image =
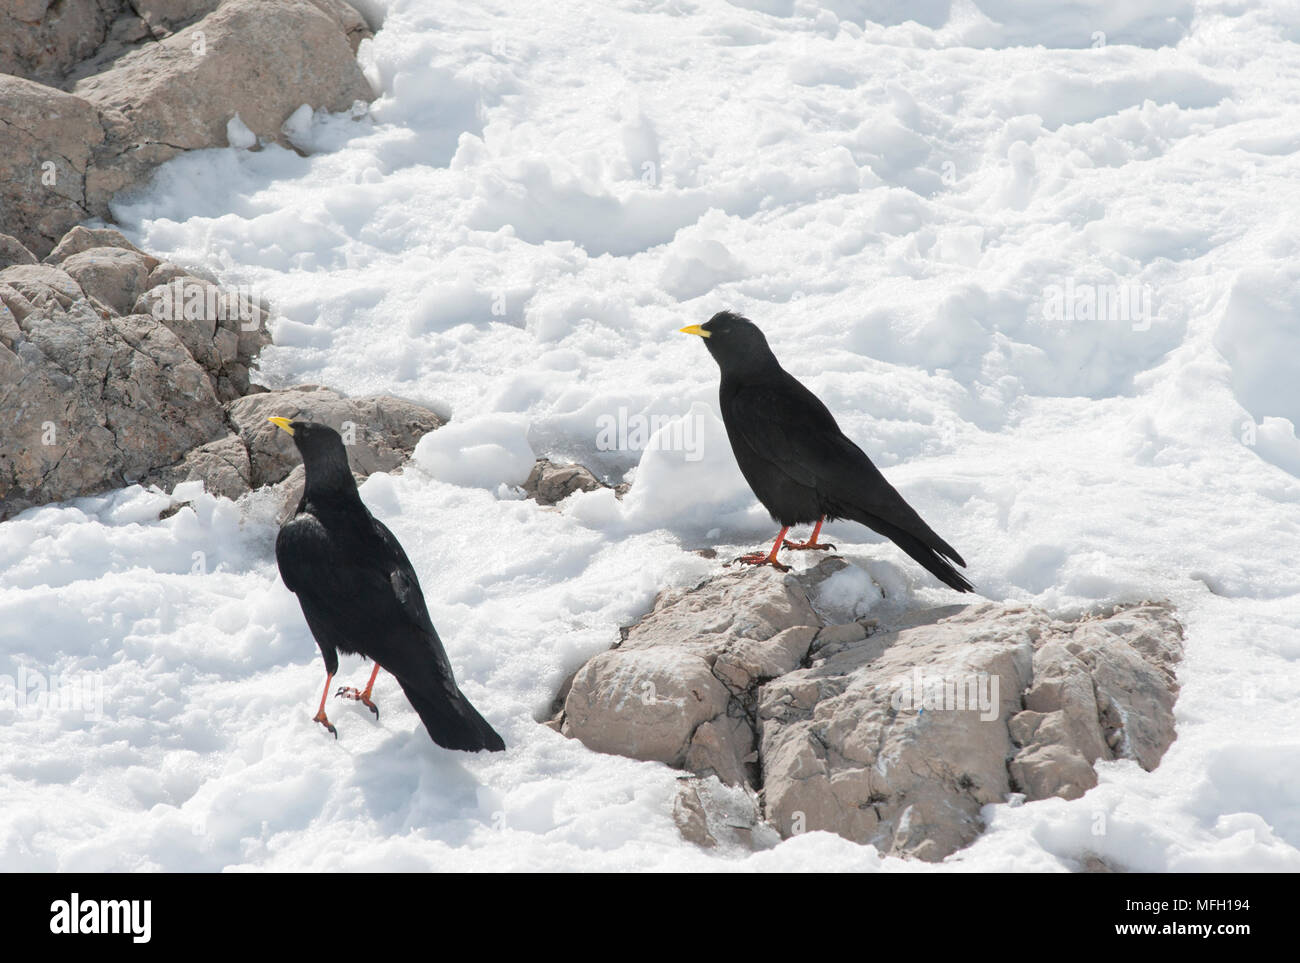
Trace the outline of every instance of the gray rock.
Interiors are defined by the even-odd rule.
[[[166,466],[152,473],[146,481],[170,492],[180,483],[201,480],[209,493],[234,500],[251,491],[251,465],[247,449],[238,435],[231,434],[225,437],[193,449],[177,464]]]
[[[135,481],[169,484],[202,477],[211,490],[235,497],[249,489],[253,472],[248,450],[231,428],[221,400],[236,398],[232,385],[248,386],[248,369],[266,338],[263,312],[254,306],[248,331],[236,319],[207,326],[207,341],[181,338],[192,333],[183,323],[167,324],[137,307],[150,304],[141,290],[150,280],[172,276],[173,268],[138,250],[115,230],[75,228],[68,232],[45,262],[13,264],[0,269],[0,409],[6,412],[4,446],[0,453],[0,519],[31,506],[94,493]],[[390,420],[397,419],[395,404],[382,406]],[[381,460],[390,453],[384,447],[376,457]]]
[[[87,228],[83,226],[76,226],[66,233],[50,253],[43,259],[45,263],[60,265],[71,256],[97,248],[117,248],[132,252],[141,258],[150,272],[154,271],[161,263],[158,259],[140,250],[118,231],[111,228]]]
[[[754,689],[763,681],[790,671],[803,660],[819,625],[808,596],[811,587],[845,564],[840,560],[825,560],[808,577],[780,576],[769,570],[735,571],[714,578],[691,590],[664,592],[649,615],[627,629],[619,647],[590,659],[574,676],[564,703],[560,731],[594,749],[684,767],[701,774],[713,774],[729,785],[757,782]]]
[[[217,438],[225,431],[222,411],[201,369],[170,330],[147,316],[102,317],[85,298],[63,307],[53,293],[35,303],[9,286],[3,304],[16,321],[19,334],[0,348],[0,405],[6,412],[5,445],[0,452],[0,519],[32,506],[114,488],[142,479],[158,466],[174,462],[195,446]],[[37,268],[12,268],[0,274]]]
[[[937,860],[974,840],[980,830],[979,811],[984,804],[1005,801],[1011,789],[1007,760],[1013,750],[1004,718],[1020,708],[1020,694],[1032,677],[1034,628],[1039,620],[1025,610],[973,605],[957,615],[873,636],[764,686],[759,708],[762,730],[761,752],[767,817],[783,835],[823,829],[889,852]]]
[[[763,725],[761,749],[767,817],[784,833],[823,828],[886,851],[935,861],[970,843],[982,829],[979,808],[1019,790],[1030,801],[1054,796],[1075,799],[1097,784],[1093,762],[1125,755],[1152,769],[1173,739],[1174,661],[1181,653],[1181,628],[1166,605],[1134,606],[1111,618],[1057,622],[1041,611],[1016,606],[983,604],[871,637],[764,686],[759,712]],[[1149,661],[1129,640],[1158,638],[1161,661]]]
[[[310,0],[315,6],[332,19],[347,38],[350,48],[354,54],[363,39],[371,38],[374,34],[365,20],[357,10],[343,0]]]
[[[168,326],[182,341],[198,362],[208,371],[214,391],[224,403],[247,394],[250,388],[249,371],[261,349],[270,342],[266,312],[237,289],[228,289],[186,274],[174,265],[158,265],[148,276],[144,285],[154,283],[135,300],[133,312],[148,314]]]
[[[0,269],[15,265],[29,265],[38,263],[36,258],[18,239],[6,234],[0,234]]]
[[[1075,748],[1057,741],[1049,741],[1043,744],[1030,746],[1017,754],[1008,766],[1014,784],[1019,786],[1028,799],[1042,799],[1054,796],[1066,799],[1077,799],[1097,785],[1098,780],[1092,764]],[[1064,733],[1053,733],[1056,738],[1063,739]]]
[[[252,487],[282,482],[301,461],[289,437],[266,420],[273,415],[320,422],[339,430],[348,446],[349,461],[355,473],[365,476],[377,471],[391,471],[406,462],[420,437],[445,423],[431,410],[392,396],[373,396],[351,399],[329,389],[312,385],[303,385],[281,391],[258,393],[237,400],[227,406],[228,417],[250,453]]]
[[[57,239],[78,222],[96,214],[108,214],[106,196],[100,205],[87,198],[87,174],[94,152],[104,143],[105,135],[97,109],[81,98],[14,76],[0,73],[0,128],[4,133],[4,150],[0,152],[0,211],[4,211],[1,226],[39,257],[49,251]],[[6,32],[0,25],[0,37]]]
[[[583,466],[575,464],[556,464],[545,458],[538,458],[523,486],[525,494],[545,506],[555,505],[576,491],[591,491],[609,487],[602,482],[589,470]]]
[[[157,165],[188,149],[226,146],[226,125],[235,112],[258,135],[283,142],[282,122],[303,103],[340,112],[374,96],[352,54],[369,30],[355,10],[341,0],[210,0],[87,0],[49,5],[36,0],[21,0],[0,13],[0,127],[5,133],[5,150],[0,153],[0,226],[40,258],[79,220],[110,216],[109,203],[115,193],[143,180]],[[71,94],[44,85],[74,83]]]
[[[715,778],[681,778],[673,804],[673,819],[685,840],[707,849],[736,849],[741,851],[768,848],[780,841],[780,837],[762,822],[760,802],[756,794],[745,787],[728,787]]]
[[[314,420],[332,425],[344,435],[354,476],[360,483],[373,472],[399,470],[422,435],[444,424],[434,412],[397,398],[383,395],[352,399],[318,386],[301,386],[283,391],[263,391],[225,405],[226,422],[235,430],[152,472],[145,481],[171,492],[177,484],[201,479],[210,493],[235,499],[257,488],[272,485],[280,492],[283,515],[297,504],[303,489],[304,475],[301,460],[289,437],[265,419],[273,415]]]
[[[130,314],[156,261],[134,251],[116,247],[97,247],[74,254],[61,261],[60,266],[81,288],[85,294],[108,306],[119,315]]]
[[[31,305],[21,294],[8,285],[0,284],[0,343],[12,351],[23,335],[18,324],[18,317],[30,313]]]
[[[31,265],[13,265],[0,271],[0,282],[17,292],[28,304],[28,310],[51,305],[66,309],[79,300],[84,299],[85,295],[77,282],[60,268],[51,265],[35,264]]]
[[[645,619],[626,630],[620,646],[592,658],[574,674],[555,725],[594,749],[660,762],[761,792],[767,823],[783,836],[823,829],[897,855],[936,861],[971,843],[982,829],[981,808],[1022,792],[1027,799],[1077,798],[1096,785],[1095,762],[1125,756],[1153,769],[1173,739],[1174,667],[1181,656],[1181,627],[1167,604],[1140,604],[1074,620],[1060,620],[1026,606],[985,603],[905,613],[880,632],[870,621],[822,626],[810,602],[819,582],[847,564],[832,557],[800,576],[755,570],[722,574],[689,591],[664,593]],[[684,834],[702,845],[714,845],[707,802],[699,794],[679,800],[674,812]]]
[[[120,114],[128,123],[131,139],[150,148],[149,163],[157,163],[181,151],[226,145],[226,124],[234,113],[257,135],[278,140],[283,121],[303,103],[339,112],[374,96],[337,21],[308,0],[228,0],[192,27],[126,55],[108,70],[77,82],[75,93],[106,113]]]
[[[121,14],[122,0],[88,0],[54,3],[49,0],[11,0],[0,8],[0,73],[11,74],[50,84],[57,84],[74,65],[91,56],[109,37],[113,23]]]
[[[132,0],[132,6],[147,23],[153,37],[161,38],[209,14],[219,6],[221,0]]]

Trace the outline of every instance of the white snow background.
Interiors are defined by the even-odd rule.
[[[0,867],[37,870],[428,869],[1064,870],[1090,852],[1131,870],[1300,870],[1300,440],[1300,7],[1259,2],[927,0],[904,5],[868,0],[575,0],[569,3],[368,1],[362,8],[383,27],[358,55],[380,98],[361,117],[297,114],[287,129],[303,154],[273,145],[203,151],[176,158],[114,213],[142,248],[266,294],[279,316],[259,377],[269,387],[316,381],[353,394],[392,392],[452,416],[401,474],[371,476],[362,496],[408,548],[463,688],[508,742],[503,755],[452,754],[433,746],[391,678],[378,682],[379,724],[359,705],[331,700],[338,742],[311,721],[325,676],[317,649],[273,562],[274,507],[263,494],[233,504],[186,488],[174,497],[137,488],[29,511],[0,526],[0,674],[97,679],[103,715],[0,702]],[[965,556],[981,594],[1070,612],[1107,602],[1168,597],[1188,627],[1176,741],[1153,774],[1130,762],[1100,764],[1100,785],[1080,800],[987,807],[988,832],[938,867],[893,859],[825,833],[808,833],[756,854],[688,845],[670,820],[677,771],[592,752],[538,724],[563,678],[649,607],[656,592],[721,570],[691,550],[716,544],[722,557],[769,544],[776,529],[740,479],[716,414],[717,369],[699,342],[674,330],[729,306],[757,321],[785,366],[811,387],[926,519]],[[913,607],[961,600],[864,527],[841,522],[828,536],[885,588],[887,605]],[[577,495],[550,511],[514,492],[535,454],[583,461],[632,492]],[[597,450],[599,418],[627,413],[697,420],[700,452]],[[1065,283],[1146,290],[1150,320],[1049,320],[1044,295]],[[346,657],[338,683],[359,684],[367,667]],[[194,504],[161,521],[159,510],[187,498]]]

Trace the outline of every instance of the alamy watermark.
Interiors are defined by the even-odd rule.
[[[979,720],[987,722],[997,719],[1000,714],[1000,677],[983,672],[952,675],[927,673],[917,666],[909,676],[901,676],[893,680],[890,704],[895,711],[979,711]]]
[[[1153,317],[1151,285],[1131,284],[1076,284],[1072,278],[1067,278],[1064,285],[1057,284],[1049,285],[1043,289],[1042,304],[1043,319],[1050,321],[1114,321],[1131,322],[1133,331],[1149,330]]]
[[[0,711],[16,711],[34,709],[43,712],[80,712],[87,721],[98,721],[104,719],[105,691],[103,676],[98,673],[78,673],[70,675],[48,675],[19,666],[16,676],[0,673]]]
[[[702,420],[699,416],[690,414],[681,417],[632,413],[625,407],[620,407],[615,414],[602,414],[596,418],[596,448],[601,451],[633,451],[660,450],[685,452],[685,461],[699,461],[703,456],[702,446],[703,438]]]

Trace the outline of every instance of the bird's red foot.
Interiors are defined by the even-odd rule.
[[[344,697],[355,701],[359,701],[370,709],[378,721],[379,715],[379,711],[377,707],[370,698],[370,688],[363,692],[355,687],[340,687],[335,694],[336,697]]]
[[[800,543],[784,540],[782,547],[794,550],[835,550],[836,546],[831,543],[818,543],[811,540],[807,542]]]
[[[732,561],[750,565],[770,565],[779,571],[786,572],[790,570],[790,566],[785,565],[779,562],[774,556],[758,552],[737,557]]]
[[[334,725],[330,723],[322,708],[314,718],[313,721],[321,724],[337,739],[337,731]]]
[[[760,552],[740,556],[732,561],[752,565],[770,565],[782,572],[786,572],[791,569],[777,560],[778,551],[790,526],[784,526],[779,533],[770,551],[765,554]]]
[[[793,550],[834,550],[835,546],[830,543],[819,543],[818,540],[825,518],[821,517],[817,522],[808,541],[799,543],[784,539],[784,530],[778,540],[778,545],[782,548],[789,548]]]

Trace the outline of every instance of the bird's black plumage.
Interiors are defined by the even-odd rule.
[[[373,517],[360,499],[341,436],[330,427],[310,422],[275,420],[290,433],[305,463],[305,490],[294,516],[281,527],[276,544],[277,563],[286,586],[297,595],[306,620],[320,648],[330,677],[338,670],[338,652],[367,656],[395,677],[434,741],[448,750],[503,750],[504,742],[457,687],[452,668],[429,615],[415,571],[398,541],[384,524]],[[328,726],[322,703],[318,720]]]
[[[761,330],[749,320],[731,312],[720,312],[703,325],[682,329],[701,336],[721,371],[720,406],[727,433],[740,469],[761,503],[781,526],[790,526],[846,517],[865,525],[891,540],[946,585],[963,592],[972,590],[972,585],[953,565],[966,566],[961,556],[923,521],[858,446],[842,433],[828,408],[807,388],[781,367]]]

